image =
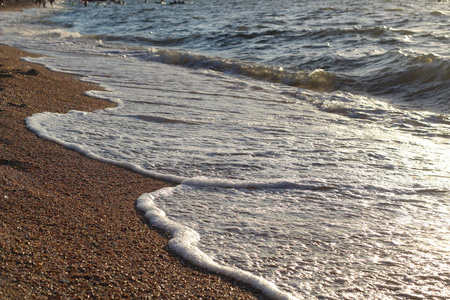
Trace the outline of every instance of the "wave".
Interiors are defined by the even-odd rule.
[[[43,30],[39,28],[35,28],[31,27],[27,28],[23,28],[14,26],[6,26],[1,29],[0,33],[4,35],[12,35],[28,37],[58,38],[68,39],[73,38],[80,38],[83,36],[80,33],[62,29],[55,29]]]
[[[446,16],[447,14],[446,12],[442,11],[434,11],[430,13],[431,15],[436,16]]]
[[[450,112],[450,60],[432,53],[419,53],[409,50],[393,50],[382,54],[372,56],[366,59],[367,69],[362,68],[359,76],[352,75],[339,77],[339,84],[342,86],[347,86],[357,91],[367,92],[373,95],[388,98],[394,104],[407,108],[409,107],[420,110],[431,110],[436,112],[445,113]]]
[[[134,33],[127,35],[123,35],[112,32],[97,35],[97,38],[106,41],[120,41],[128,43],[134,43],[142,45],[147,45],[153,47],[181,47],[185,49],[195,49],[200,45],[211,49],[241,49],[243,45],[251,44],[260,46],[264,44],[279,43],[285,38],[289,40],[296,33],[292,31],[276,29],[264,28],[252,29],[245,26],[242,26],[232,31],[227,31],[223,32],[219,31],[203,32],[194,30],[190,31],[184,31],[180,34],[174,35],[146,34],[152,28],[145,23],[134,27]]]
[[[450,61],[444,59],[434,54],[419,54],[411,52],[399,51],[396,57],[397,63],[401,68],[390,67],[386,70],[385,77],[381,80],[387,87],[386,91],[401,95],[404,101],[417,103],[429,107],[429,105],[450,111]]]
[[[304,34],[305,36],[314,40],[317,39],[332,39],[341,38],[346,35],[355,36],[361,36],[369,38],[379,38],[385,35],[397,35],[401,36],[414,34],[414,31],[403,29],[395,29],[391,27],[383,26],[377,26],[373,27],[369,26],[364,27],[362,26],[351,26],[353,27],[333,28],[329,28],[317,30],[313,30],[305,31]]]
[[[169,64],[193,68],[203,68],[235,75],[241,75],[255,79],[284,84],[286,85],[319,91],[331,91],[335,89],[335,75],[329,72],[319,69],[310,72],[306,71],[291,72],[281,68],[248,63],[235,60],[208,56],[166,49],[150,49],[149,53],[145,55],[145,59]]]
[[[40,34],[43,36],[58,38],[67,38],[65,39],[72,38],[81,38],[82,36],[81,34],[77,32],[73,32],[65,30],[59,29],[52,29]]]

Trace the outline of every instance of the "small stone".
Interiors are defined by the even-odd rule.
[[[35,69],[31,69],[28,71],[23,73],[23,75],[31,76],[35,76],[39,74],[39,72]]]

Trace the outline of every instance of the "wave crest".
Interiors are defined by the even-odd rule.
[[[450,111],[450,90],[447,85],[450,80],[450,61],[444,57],[431,53],[420,53],[409,50],[393,50],[382,54],[374,56],[370,59],[370,72],[366,73],[353,82],[351,78],[340,78],[343,85],[349,85],[358,90],[368,91],[371,95],[377,95],[388,96],[393,99],[400,99],[397,104],[415,107],[438,112],[446,112]]]
[[[165,49],[150,49],[150,53],[146,57],[147,60],[156,61],[168,64],[178,65],[193,68],[197,68],[210,69],[216,71],[249,77],[254,79],[283,84],[295,87],[299,87],[319,91],[331,91],[335,89],[335,82],[336,78],[333,74],[320,69],[315,70],[311,72],[307,71],[291,72],[281,68],[241,62],[241,61],[226,59],[195,54],[188,52],[183,52]]]

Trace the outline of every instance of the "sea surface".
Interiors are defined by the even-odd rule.
[[[95,159],[123,166],[159,178],[176,182],[177,186],[142,195],[135,203],[151,222],[172,234],[169,247],[183,258],[213,271],[223,273],[248,283],[275,299],[450,299],[450,3],[424,0],[313,0],[254,0],[226,1],[195,0],[176,5],[129,0],[125,4],[91,3],[86,7],[76,2],[60,1],[53,7],[0,13],[0,43],[47,55],[40,58],[24,58],[54,70],[78,75],[84,80],[100,84],[106,91],[88,91],[89,95],[118,103],[118,107],[92,112],[71,111],[67,114],[41,113],[27,119],[27,127],[40,136],[59,143]]]

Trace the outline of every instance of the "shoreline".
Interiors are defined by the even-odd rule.
[[[114,106],[114,103],[85,96],[83,92],[94,89],[99,90],[99,86],[77,80],[75,76],[51,71],[42,66],[22,61],[19,57],[36,55],[7,46],[0,45],[0,235],[0,286],[0,299],[76,298],[189,299],[209,298],[214,299],[264,299],[261,295],[245,285],[224,277],[195,267],[174,256],[167,248],[167,235],[149,225],[135,208],[137,198],[141,195],[173,184],[145,176],[120,167],[93,160],[57,144],[39,138],[33,133],[26,129],[25,118],[35,113],[47,111],[63,113],[71,110],[90,111]]]

